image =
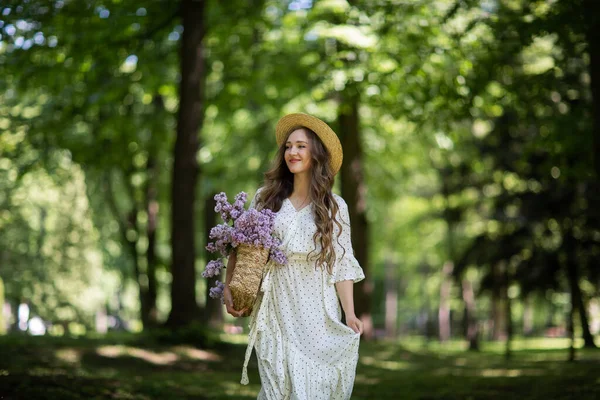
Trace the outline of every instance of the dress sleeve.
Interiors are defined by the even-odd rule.
[[[346,280],[351,280],[356,283],[364,279],[365,275],[359,263],[354,256],[351,240],[351,232],[350,221],[347,204],[340,196],[335,196],[339,207],[339,211],[337,219],[342,227],[341,234],[338,238],[339,228],[334,222],[334,232],[333,241],[336,254],[336,260],[332,273],[329,277],[330,284]]]
[[[258,196],[261,190],[262,190],[262,186],[261,188],[259,188],[251,201],[249,207],[249,209],[256,208],[256,204],[258,200]]]

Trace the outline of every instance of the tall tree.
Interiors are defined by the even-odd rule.
[[[344,160],[341,170],[341,187],[342,197],[346,200],[352,227],[352,241],[356,257],[368,277],[369,262],[368,255],[368,224],[366,214],[367,210],[366,191],[366,184],[364,180],[364,164],[360,130],[360,124],[358,108],[359,104],[359,96],[354,88],[349,88],[342,95],[343,99],[339,107],[338,121],[341,140],[344,151]],[[373,327],[371,315],[371,299],[372,285],[370,277],[354,285],[355,308],[356,316],[363,321],[365,338],[373,338]]]
[[[195,211],[196,187],[199,171],[196,157],[199,149],[199,132],[201,128],[204,114],[203,92],[204,88],[205,65],[203,59],[203,38],[206,30],[204,17],[206,5],[206,0],[182,0],[180,9],[183,26],[180,53],[180,68],[181,72],[179,92],[180,96],[177,124],[177,131],[173,159],[171,236],[172,262],[171,270],[172,276],[171,296],[172,306],[167,325],[174,328],[186,325],[199,316],[195,295],[196,274],[195,269]]]
[[[585,22],[583,25],[587,44],[587,52],[590,58],[589,66],[590,80],[590,89],[592,94],[593,114],[593,128],[594,144],[592,148],[593,152],[595,169],[598,186],[600,186],[600,2],[593,0],[583,0],[578,6],[578,12],[582,17]]]
[[[584,340],[584,347],[589,348],[596,348],[594,338],[590,331],[587,313],[587,310],[580,285],[580,280],[579,261],[577,257],[578,244],[576,239],[573,234],[572,229],[569,228],[565,234],[564,246],[566,254],[566,267],[567,277],[570,295],[571,307],[569,313],[573,314],[576,310],[579,314],[582,331],[582,336]],[[568,318],[573,318],[573,315]]]
[[[158,190],[157,152],[155,147],[151,145],[146,163],[147,179],[145,190],[145,207],[147,216],[146,235],[148,241],[146,255],[147,297],[144,302],[146,305],[144,312],[145,317],[149,325],[156,325],[158,322],[158,311],[157,307],[158,285],[156,273],[158,261],[156,252],[157,242],[158,215],[159,209]],[[154,100],[162,104],[162,100]]]

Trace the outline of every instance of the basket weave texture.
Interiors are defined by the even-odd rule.
[[[234,308],[240,310],[247,308],[245,315],[249,315],[256,300],[263,274],[264,268],[268,260],[269,254],[269,249],[247,245],[248,244],[241,244],[237,247],[236,262],[232,278],[229,285],[233,300]]]

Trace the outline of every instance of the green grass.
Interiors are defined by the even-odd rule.
[[[188,345],[161,345],[138,336],[126,335],[95,339],[37,338],[22,336],[0,336],[0,400],[89,399],[256,399],[260,384],[255,362],[251,362],[249,386],[239,384],[245,346],[243,336],[221,336],[221,342],[213,342],[212,350],[204,350]],[[485,344],[479,353],[465,352],[463,342],[455,341],[443,345],[435,342],[428,343],[419,338],[362,343],[353,399],[600,399],[600,351],[578,350],[576,362],[566,362],[568,341],[561,339],[531,339],[515,341],[512,360],[504,361],[502,343]]]

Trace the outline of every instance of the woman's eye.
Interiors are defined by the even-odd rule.
[[[305,148],[305,146],[304,145],[300,145],[299,148]]]

